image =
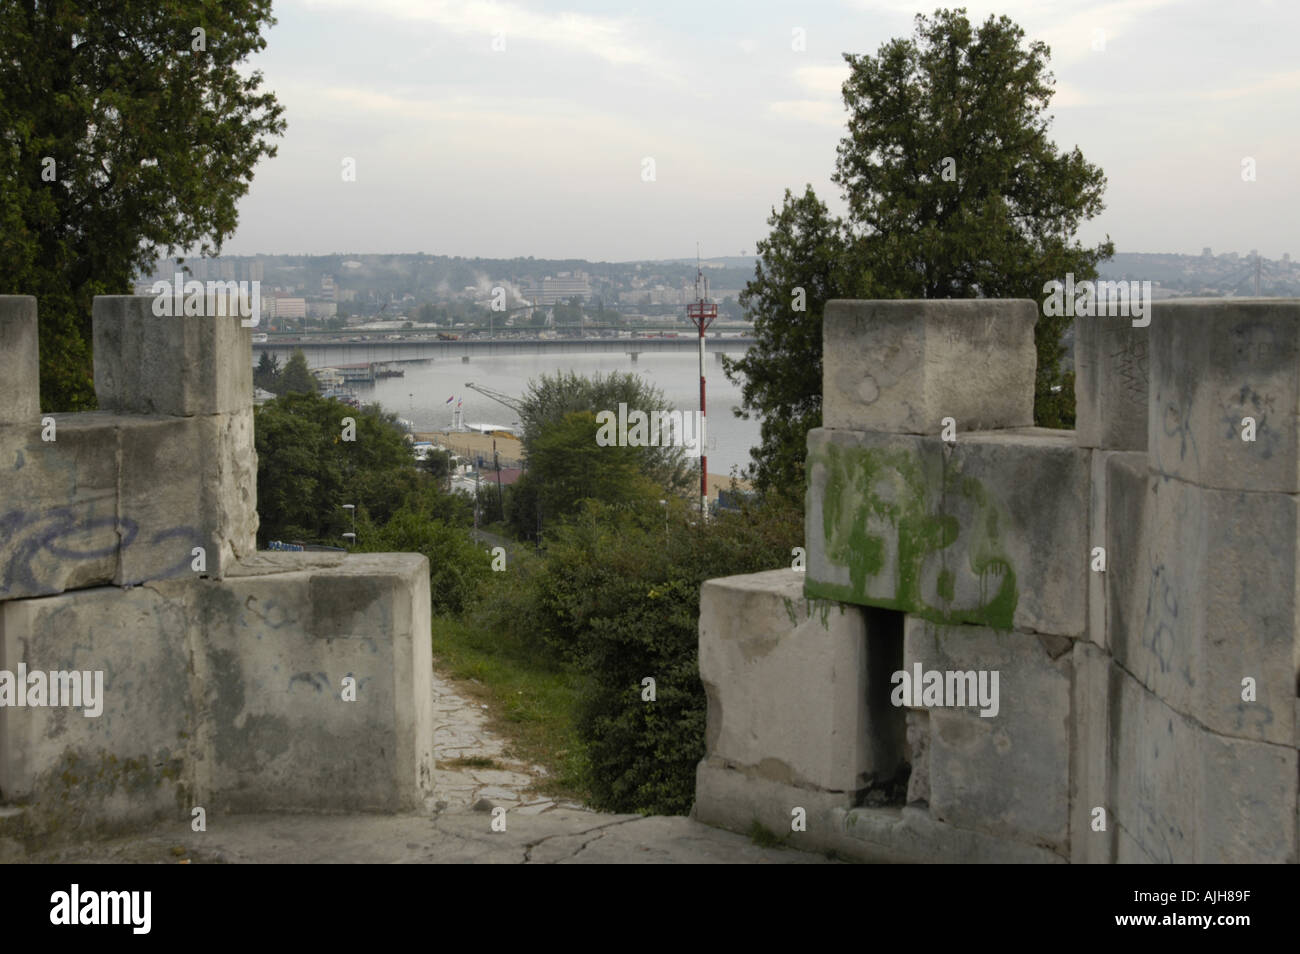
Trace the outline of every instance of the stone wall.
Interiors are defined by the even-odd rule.
[[[204,809],[209,826],[225,811],[394,811],[421,807],[433,788],[429,576],[425,557],[410,554],[258,553],[254,545],[257,526],[250,331],[235,317],[156,317],[149,297],[99,297],[93,306],[95,382],[100,412],[40,415],[38,402],[37,309],[33,298],[0,295],[0,672],[102,672],[101,713],[65,706],[20,706],[0,695],[0,844],[32,848],[63,837],[108,833]]]
[[[1300,634],[1296,548],[1300,537],[1300,300],[1178,300],[1155,303],[1147,328],[1118,317],[1076,319],[1077,431],[1032,428],[1035,302],[965,301],[831,302],[824,321],[824,427],[808,434],[807,571],[792,569],[707,582],[701,595],[700,664],[709,699],[707,753],[698,770],[696,817],[743,832],[756,821],[797,845],[870,860],[1077,862],[1297,861]],[[894,672],[911,675],[997,674],[997,709],[960,698],[899,698]]]

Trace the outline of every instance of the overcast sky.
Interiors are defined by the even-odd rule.
[[[847,71],[842,52],[873,53],[889,38],[912,35],[914,13],[932,13],[938,2],[695,0],[504,2],[482,0],[277,0],[267,48],[253,62],[286,109],[287,129],[274,159],[264,160],[240,206],[240,226],[223,250],[228,254],[374,252],[611,260],[693,256],[697,240],[705,257],[751,253],[783,191],[810,183],[837,213],[844,207],[830,179],[845,117],[839,90]],[[973,22],[1004,13],[1049,47],[1057,86],[1050,134],[1061,149],[1077,146],[1107,174],[1106,211],[1079,232],[1085,244],[1112,237],[1117,251],[1198,253],[1202,250],[1300,254],[1300,4],[1290,0],[1064,0],[965,4]],[[1257,182],[1242,182],[1242,159],[1256,160]],[[343,182],[342,158],[356,159],[356,182]],[[643,158],[654,158],[656,181],[642,181]],[[793,50],[794,29],[804,30],[806,50]],[[1104,32],[1104,51],[1093,50],[1097,30]]]

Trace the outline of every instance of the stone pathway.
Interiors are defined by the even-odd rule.
[[[487,709],[458,693],[447,678],[435,672],[435,749],[438,759],[435,806],[428,814],[364,815],[262,814],[228,816],[208,815],[206,832],[191,832],[188,822],[170,822],[138,835],[47,850],[33,856],[0,858],[4,861],[39,863],[757,863],[799,864],[827,862],[821,855],[780,848],[759,848],[744,836],[716,829],[680,816],[615,815],[593,812],[577,804],[527,795],[526,790],[546,770],[504,757],[506,742],[487,728]],[[495,767],[475,765],[476,760],[490,760]]]
[[[433,676],[435,729],[434,741],[437,764],[434,795],[440,811],[478,806],[488,809],[497,806],[505,807],[509,813],[538,814],[557,807],[557,802],[549,798],[528,795],[526,789],[547,775],[545,767],[508,759],[504,754],[506,742],[487,728],[488,716],[487,706],[473,702],[459,693],[445,676],[435,671]],[[583,806],[564,801],[560,806],[576,810],[585,810]]]

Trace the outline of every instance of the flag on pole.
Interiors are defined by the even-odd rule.
[[[454,396],[449,396],[449,397],[445,403],[451,403],[455,396],[453,395]]]

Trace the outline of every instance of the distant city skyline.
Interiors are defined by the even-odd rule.
[[[644,7],[578,2],[503,3],[481,0],[280,0],[265,50],[251,62],[287,109],[278,157],[263,162],[239,207],[240,225],[222,250],[229,255],[417,252],[491,258],[527,257],[617,262],[688,257],[697,243],[706,259],[752,253],[784,191],[810,184],[835,213],[844,209],[830,178],[845,116],[838,89],[848,71],[841,52],[875,54],[883,41],[912,34],[914,13],[932,13],[938,2],[684,3],[672,0]],[[1086,246],[1110,236],[1118,251],[1199,254],[1203,246],[1273,257],[1298,253],[1291,224],[1300,218],[1300,66],[1292,51],[1300,26],[1300,6],[1263,0],[1235,5],[1169,0],[1045,2],[965,3],[972,23],[1003,13],[1052,48],[1050,67],[1057,79],[1050,136],[1062,151],[1077,147],[1107,174],[1106,210],[1077,233]],[[356,181],[342,181],[343,159],[355,160]],[[1255,182],[1242,181],[1242,161],[1254,159]],[[655,160],[655,182],[641,178],[647,156]],[[806,49],[795,50],[794,30],[802,30]]]

